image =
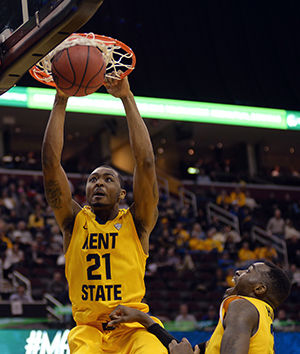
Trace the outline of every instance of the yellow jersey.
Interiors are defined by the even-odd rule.
[[[65,272],[69,287],[69,294],[72,305],[73,316],[77,325],[98,322],[105,322],[109,320],[108,314],[120,303],[148,313],[149,309],[146,304],[141,303],[145,293],[144,276],[147,256],[144,252],[135,227],[132,215],[129,209],[121,209],[116,217],[102,225],[89,207],[85,206],[76,216],[70,244],[65,255],[66,261]]]
[[[274,319],[274,313],[272,308],[270,305],[263,301],[255,298],[242,296],[230,296],[224,299],[220,307],[220,317],[217,326],[210,339],[205,351],[205,354],[219,354],[220,352],[222,339],[224,331],[223,321],[229,305],[231,301],[241,298],[246,299],[255,306],[259,314],[258,328],[256,332],[250,339],[248,354],[274,354],[274,345],[273,328],[272,324]]]

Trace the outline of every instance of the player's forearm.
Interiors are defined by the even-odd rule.
[[[152,325],[155,323],[156,323],[150,316],[143,312],[141,312],[138,314],[137,321],[138,322],[142,325],[147,329]]]
[[[46,129],[44,136],[42,148],[42,160],[43,168],[54,166],[60,164],[61,157],[63,146],[63,139],[65,116],[65,111],[67,103],[67,98],[62,97],[57,94],[55,98],[54,104]]]
[[[146,162],[150,163],[154,163],[154,156],[153,149],[149,133],[147,128],[139,113],[134,97],[132,93],[127,96],[122,98],[122,102],[124,106],[129,132],[130,143],[136,163],[142,163]]]

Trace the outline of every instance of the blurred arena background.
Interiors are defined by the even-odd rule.
[[[299,353],[300,343],[300,157],[299,153],[300,119],[300,56],[298,20],[299,6],[293,1],[270,4],[252,1],[204,1],[185,4],[178,1],[165,0],[148,3],[137,1],[126,2],[106,1],[91,19],[80,28],[80,32],[93,32],[118,38],[128,44],[136,53],[137,65],[129,79],[151,136],[155,153],[160,189],[159,219],[151,237],[151,250],[145,278],[147,290],[145,300],[150,306],[151,313],[161,318],[167,328],[177,337],[187,336],[194,344],[207,338],[218,321],[218,307],[224,291],[231,283],[234,270],[257,259],[268,259],[282,265],[290,274],[293,284],[291,295],[277,312],[274,324],[276,353]],[[0,353],[54,353],[58,346],[62,352],[67,352],[66,340],[67,330],[73,326],[64,273],[64,259],[62,251],[62,237],[43,195],[40,156],[42,138],[54,96],[54,90],[49,90],[25,74],[14,87],[0,97],[0,234],[1,238],[0,305]],[[131,183],[133,162],[128,156],[129,146],[123,114],[101,87],[98,93],[81,99],[71,98],[67,118],[63,164],[69,175],[74,197],[79,203],[84,204],[85,173],[102,163],[111,164],[125,177],[128,196],[124,205],[132,203]],[[13,301],[14,293],[24,297],[25,302]],[[6,30],[7,18],[1,17],[2,31]],[[188,321],[180,321],[187,313],[191,314]]]

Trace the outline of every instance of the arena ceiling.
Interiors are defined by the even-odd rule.
[[[130,80],[135,94],[143,96],[184,99],[191,100],[259,106],[300,110],[300,72],[299,68],[300,56],[299,25],[298,17],[300,6],[299,2],[291,0],[270,2],[248,0],[242,1],[205,0],[201,1],[154,0],[150,2],[134,0],[128,2],[106,0],[97,14],[79,31],[104,34],[120,39],[133,48],[137,57],[137,67]],[[19,84],[27,86],[39,85],[26,74]]]

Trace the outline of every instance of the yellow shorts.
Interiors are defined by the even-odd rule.
[[[71,330],[69,334],[68,339],[71,354],[100,354],[104,353],[129,354],[167,354],[168,351],[155,336],[148,332],[144,327],[137,323],[131,324],[122,324],[114,330],[108,331],[103,331],[100,325],[99,327],[88,325],[78,325]],[[157,318],[153,318],[156,322],[160,322]]]

